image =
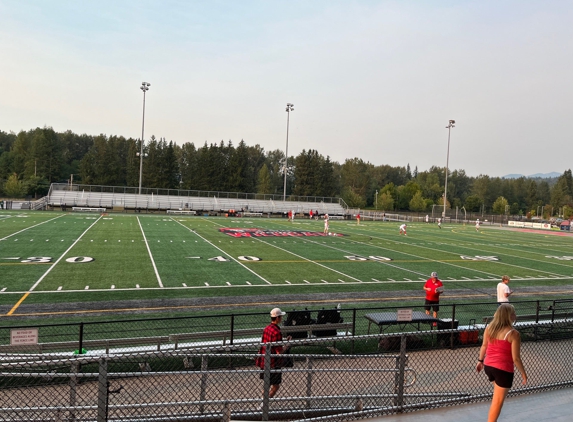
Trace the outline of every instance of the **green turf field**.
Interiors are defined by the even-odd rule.
[[[78,302],[88,303],[97,302],[112,309],[114,300],[232,296],[238,301],[244,296],[358,292],[372,292],[378,295],[392,291],[414,291],[420,296],[422,285],[432,271],[437,271],[446,288],[493,294],[502,274],[510,275],[512,289],[534,286],[564,286],[573,284],[573,236],[550,232],[534,233],[483,226],[478,233],[473,226],[445,224],[441,230],[435,224],[413,223],[408,225],[408,236],[399,236],[397,222],[362,222],[359,227],[355,221],[331,220],[330,226],[333,236],[321,236],[323,222],[299,218],[291,223],[285,219],[249,218],[186,217],[163,215],[88,214],[44,212],[5,212],[0,212],[0,303],[9,315],[17,315],[22,304]],[[264,236],[248,236],[249,232],[234,231],[235,237],[219,230],[227,228],[264,230]]]

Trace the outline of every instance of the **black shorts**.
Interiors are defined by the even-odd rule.
[[[270,385],[280,385],[282,382],[282,373],[280,372],[271,372],[270,375]],[[263,370],[260,374],[260,379],[264,381],[265,374]]]
[[[494,382],[500,387],[505,388],[511,388],[513,382],[514,376],[514,372],[509,372],[496,368],[490,366],[484,365],[484,371],[488,377],[489,381]]]
[[[433,301],[426,299],[424,309],[427,311],[429,311],[432,307],[434,312],[438,312],[439,310],[439,301]]]

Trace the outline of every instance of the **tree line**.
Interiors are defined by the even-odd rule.
[[[286,169],[284,152],[280,150],[266,151],[259,145],[249,146],[242,139],[236,146],[232,141],[199,145],[189,142],[180,145],[153,137],[143,145],[143,165],[142,186],[149,188],[179,189],[236,192],[282,195],[285,170],[287,181],[286,195],[328,197],[341,196],[350,207],[429,212],[435,205],[442,206],[445,182],[445,168],[436,166],[424,171],[412,170],[409,164],[405,167],[385,165],[376,166],[359,158],[351,158],[339,163],[313,149],[304,150],[294,157],[289,157]],[[139,186],[140,140],[118,136],[76,134],[71,131],[57,132],[48,126],[16,133],[0,131],[0,195],[13,198],[45,196],[52,182],[69,182],[97,185]],[[465,208],[469,212],[483,211],[519,215],[535,215],[543,208],[545,216],[562,215],[569,216],[573,214],[573,178],[570,168],[556,179],[536,179],[526,178],[508,179],[483,175],[468,177],[464,170],[450,170],[448,177],[447,208]]]

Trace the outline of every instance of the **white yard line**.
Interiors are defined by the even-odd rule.
[[[1,239],[0,240],[1,241],[2,241],[11,237],[15,235],[30,229],[49,222],[62,217],[66,215],[67,214],[62,214],[62,215],[55,217],[51,219],[26,228],[24,229],[9,235]]]
[[[137,215],[137,220],[143,236],[145,244],[149,254],[157,279],[159,285],[162,289],[164,287],[161,279],[156,266],[153,256],[149,247],[149,245],[142,227],[140,221],[139,217]]]
[[[313,264],[317,265],[323,268],[349,278],[358,282],[362,282],[362,280],[356,278],[341,272],[328,267],[315,261],[309,259],[295,253],[287,250],[258,238],[254,238],[263,243],[276,248]],[[324,246],[316,242],[312,242],[318,245]]]
[[[271,283],[263,277],[252,270],[233,257],[232,256],[203,237],[183,224],[176,220],[171,217],[171,220],[179,224],[185,228],[189,231],[197,236],[218,250],[224,254],[228,256],[235,262],[241,266],[266,283],[270,285]]]
[[[64,257],[80,240],[101,218],[101,216],[84,231],[72,244],[57,260],[36,282],[28,291],[28,292],[32,292],[40,283],[55,267]]]
[[[475,269],[471,269],[458,265],[434,259],[432,259],[409,253],[405,252],[400,252],[377,245],[370,245],[371,246],[379,249],[407,255],[432,262],[434,262],[458,268],[488,275],[500,277],[501,275]],[[459,253],[428,247],[392,240],[393,241],[398,244],[417,247],[434,251],[438,251],[444,253],[452,255],[459,256]],[[495,264],[513,267],[521,269],[528,269],[532,271],[539,271],[539,270],[529,268],[501,261],[487,261]],[[563,274],[559,274],[548,271],[541,270],[541,272],[560,278],[565,276]],[[384,237],[372,236],[373,239],[383,240],[386,241],[391,240]],[[369,245],[360,241],[355,242],[364,245]],[[411,272],[423,275],[423,274],[412,271]],[[389,265],[387,262],[380,262]]]

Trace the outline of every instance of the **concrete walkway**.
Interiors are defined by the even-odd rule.
[[[570,388],[507,398],[498,421],[503,422],[568,422],[573,421],[573,389]],[[478,403],[414,412],[398,415],[393,415],[363,420],[365,422],[413,422],[417,421],[432,422],[486,422],[490,403],[485,401]]]

